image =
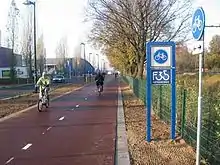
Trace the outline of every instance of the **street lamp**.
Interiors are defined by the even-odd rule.
[[[23,3],[23,4],[28,6],[33,5],[34,9],[34,61],[35,65],[34,63],[35,69],[34,68],[35,71],[35,75],[34,82],[36,85],[37,81],[37,62],[36,47],[36,7],[35,2],[34,2],[27,0],[27,1]],[[35,92],[37,92],[37,88],[35,88]]]

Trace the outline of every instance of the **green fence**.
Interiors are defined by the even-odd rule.
[[[203,97],[203,113],[201,140],[201,153],[204,158],[212,165],[220,165],[220,99],[217,98],[219,97],[210,92],[206,91]],[[193,85],[185,89],[177,83],[177,131],[187,143],[196,148],[197,119],[197,101],[198,93]],[[166,85],[162,86],[153,86],[152,89],[152,101],[153,109],[154,113],[167,123],[170,123],[171,99],[171,87]],[[124,75],[123,80],[128,83],[133,90],[134,94],[139,98],[146,104],[146,80],[132,78]]]

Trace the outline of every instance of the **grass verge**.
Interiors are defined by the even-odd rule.
[[[16,112],[18,112],[22,110],[32,106],[36,104],[37,104],[38,98],[39,98],[39,94],[37,93],[34,93],[30,94],[15,98],[6,100],[0,100],[0,118],[6,117],[7,116]],[[69,85],[61,86],[54,89],[50,92],[50,98],[53,98],[63,94],[70,91],[73,91],[83,85],[69,84]]]

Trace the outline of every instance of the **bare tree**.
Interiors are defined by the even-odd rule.
[[[173,40],[178,41],[186,39],[188,33],[189,27],[188,25],[191,11],[191,0],[184,0],[186,1],[178,0],[100,0],[98,1],[94,0],[89,1],[88,17],[94,21],[94,28],[92,29],[90,38],[95,42],[111,49],[111,44],[123,38],[125,43],[129,44],[134,48],[135,61],[137,65],[137,76],[142,78],[143,74],[144,63],[146,58],[146,42],[151,41],[166,41]]]
[[[63,39],[62,37],[57,45],[56,52],[56,56],[58,64],[58,68],[61,70],[65,69],[64,68],[65,61],[68,54],[68,48],[67,37],[63,37]]]
[[[73,54],[74,59],[75,57],[74,63],[75,75],[77,76],[78,75],[79,67],[81,64],[80,65],[81,61],[80,58],[81,60],[81,48],[80,44],[77,44],[74,49]]]
[[[17,40],[18,38],[17,33],[18,35],[18,22],[19,10],[16,5],[15,0],[12,0],[11,3],[8,14],[8,21],[6,26],[7,28],[7,46],[12,49],[12,52],[10,56],[10,77],[12,81],[14,81],[16,77],[15,67],[16,65],[16,60],[15,53],[17,49],[18,44]]]
[[[46,61],[45,62],[46,58],[44,42],[43,33],[38,40],[37,45],[37,64],[40,71],[40,75],[41,74],[43,73]]]
[[[33,47],[33,42],[32,38],[33,34],[33,18],[32,20],[33,15],[32,10],[29,10],[28,13],[27,17],[23,21],[23,31],[21,43],[21,52],[20,52],[23,56],[23,60],[25,61],[25,65],[28,67],[29,77],[32,78],[33,78],[32,73],[32,61],[33,51],[32,53]]]

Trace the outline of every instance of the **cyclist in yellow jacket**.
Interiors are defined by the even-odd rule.
[[[43,91],[44,90],[47,88],[49,89],[46,91],[49,91],[50,79],[47,77],[45,72],[43,72],[42,75],[43,76],[38,79],[40,80],[38,80],[36,85],[39,87],[39,99],[43,98],[42,97]]]

